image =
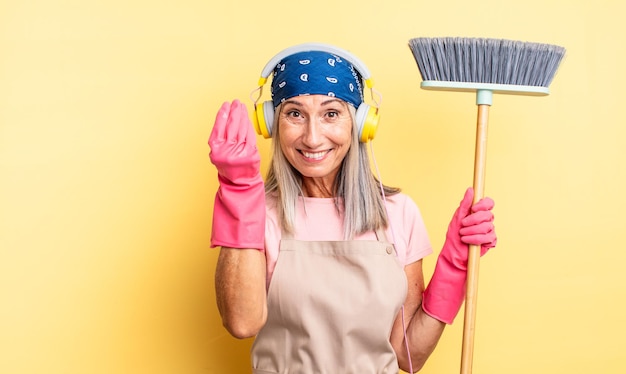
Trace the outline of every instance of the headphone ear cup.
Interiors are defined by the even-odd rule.
[[[378,108],[369,106],[363,102],[358,108],[356,114],[356,119],[357,127],[359,130],[359,138],[360,142],[367,143],[368,141],[373,139],[377,130],[379,121],[379,117]]]
[[[255,129],[257,134],[261,135],[265,138],[271,138],[272,134],[272,129],[274,118],[274,110],[272,101],[266,101],[256,105],[255,110]]]

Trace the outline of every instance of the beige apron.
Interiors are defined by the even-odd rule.
[[[397,359],[389,341],[392,325],[405,299],[407,291],[407,280],[402,266],[396,257],[393,245],[387,242],[383,232],[377,232],[378,241],[297,241],[290,237],[281,239],[279,255],[269,288],[268,297],[268,320],[256,338],[252,348],[253,374],[281,373],[300,374],[326,373],[331,374],[366,374],[399,373]]]

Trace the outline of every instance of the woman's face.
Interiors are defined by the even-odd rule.
[[[339,99],[323,95],[306,95],[290,98],[283,103],[280,111],[278,120],[280,144],[282,151],[291,165],[295,168],[306,178],[322,178],[327,186],[331,186],[342,162],[350,147],[352,134],[353,122],[347,103]]]

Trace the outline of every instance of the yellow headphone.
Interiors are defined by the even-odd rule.
[[[262,71],[258,83],[259,97],[254,101],[255,105],[254,125],[257,133],[265,138],[272,138],[272,128],[274,121],[274,107],[272,101],[266,101],[261,103],[257,103],[262,93],[262,89],[271,74],[278,63],[285,58],[295,53],[313,51],[319,51],[334,54],[350,62],[362,77],[366,86],[374,93],[373,82],[368,68],[356,56],[345,50],[331,45],[318,43],[306,43],[287,48],[276,55],[268,62]],[[359,140],[364,143],[373,139],[377,129],[379,120],[379,105],[371,106],[363,102],[358,107],[356,113],[356,122],[359,133]]]

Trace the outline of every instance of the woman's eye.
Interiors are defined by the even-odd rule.
[[[289,117],[297,118],[301,116],[301,114],[297,111],[291,111],[287,112],[287,114]]]

